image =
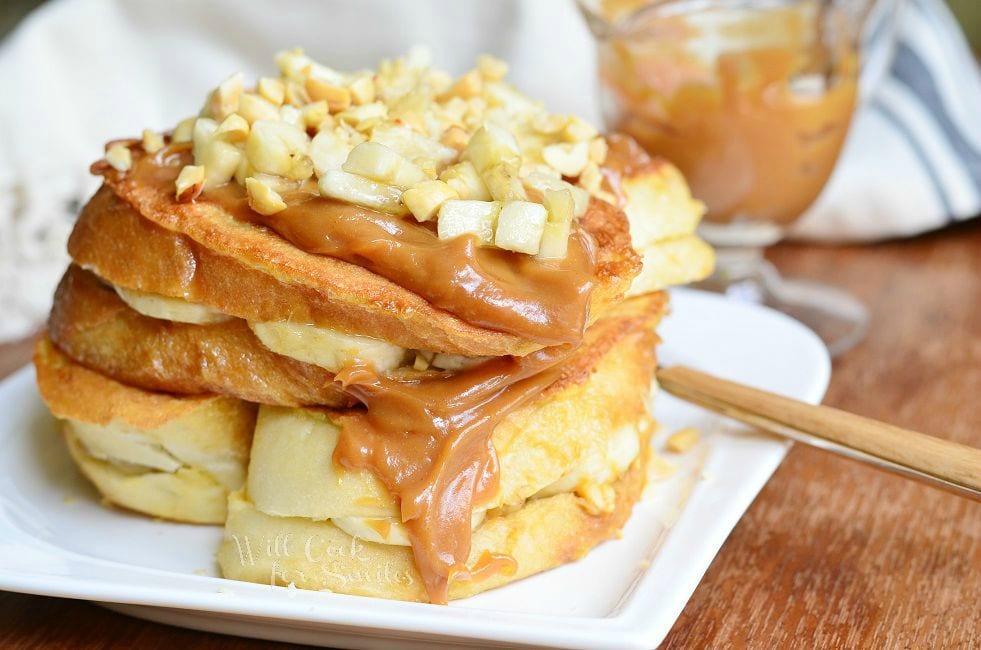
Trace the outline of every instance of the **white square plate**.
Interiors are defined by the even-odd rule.
[[[680,462],[696,480],[684,487],[676,479],[654,485],[654,496],[638,503],[621,539],[604,543],[580,561],[447,606],[397,602],[236,582],[217,578],[214,557],[221,528],[164,523],[100,506],[98,496],[73,467],[53,422],[37,395],[32,370],[26,367],[0,385],[0,446],[0,589],[99,601],[128,614],[181,626],[252,637],[353,648],[418,647],[467,644],[606,649],[653,648],[664,638],[726,537],[783,458],[788,444],[721,421],[662,393],[657,399],[655,415],[667,431],[691,425],[709,433],[696,469],[691,451]],[[783,314],[690,290],[673,291],[673,313],[660,328],[662,365],[684,363],[718,375],[814,403],[820,401],[830,377],[830,363],[824,347],[814,334]]]

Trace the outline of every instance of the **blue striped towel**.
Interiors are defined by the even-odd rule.
[[[870,60],[884,60],[889,67],[877,81],[856,116],[839,164],[824,193],[793,232],[797,237],[827,241],[876,240],[920,233],[981,215],[981,72],[960,28],[942,0],[906,0],[897,3],[881,3],[866,32],[866,50]],[[894,26],[889,23],[892,9],[896,10]]]

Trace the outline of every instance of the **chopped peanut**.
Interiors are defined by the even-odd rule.
[[[480,56],[474,69],[457,78],[430,68],[430,55],[416,48],[403,58],[383,61],[377,71],[340,72],[313,60],[298,48],[276,54],[279,77],[259,77],[253,90],[246,91],[241,73],[226,78],[210,93],[200,117],[184,120],[173,130],[172,143],[192,142],[193,164],[182,170],[177,194],[180,200],[193,200],[201,191],[231,180],[246,186],[252,207],[268,215],[285,209],[283,197],[308,181],[316,182],[322,195],[421,221],[436,221],[440,238],[474,234],[483,246],[494,246],[546,259],[562,258],[566,254],[573,221],[584,215],[592,198],[613,202],[600,169],[608,154],[608,144],[595,128],[576,116],[553,114],[506,83],[508,64],[492,56]],[[129,169],[128,150],[115,148],[105,157],[116,169]],[[142,146],[149,154],[160,150],[166,141],[152,131],[145,131]]]
[[[142,146],[145,152],[149,154],[153,154],[163,148],[165,144],[163,137],[158,133],[149,129],[145,129],[142,134]]]
[[[264,99],[276,106],[282,105],[285,98],[285,86],[284,82],[278,79],[266,77],[261,77],[258,82],[257,87],[258,94]]]
[[[286,209],[287,205],[280,195],[268,185],[254,177],[246,178],[246,187],[249,206],[255,211],[263,215],[271,215]]]
[[[210,95],[207,107],[211,117],[216,120],[223,120],[238,109],[239,100],[243,92],[243,75],[239,72],[224,80]]]
[[[666,441],[666,448],[670,451],[678,453],[683,453],[689,450],[698,442],[700,435],[699,430],[694,427],[685,427],[672,434]]]
[[[126,172],[132,167],[132,155],[130,149],[126,146],[122,144],[114,144],[106,152],[105,159],[115,170],[122,172]]]
[[[205,171],[203,166],[197,165],[186,165],[180,172],[176,180],[176,199],[180,202],[186,202],[191,201],[198,197],[203,190]]]

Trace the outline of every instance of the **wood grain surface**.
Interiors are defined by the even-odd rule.
[[[730,536],[663,645],[667,648],[981,648],[981,505],[816,450],[796,446]],[[769,256],[785,273],[835,283],[852,291],[870,307],[874,318],[869,336],[860,346],[836,361],[826,404],[981,448],[981,220],[971,223],[907,241],[860,247],[777,246]],[[127,618],[87,603],[13,594],[0,594],[0,648],[117,648],[166,649],[291,647],[183,630]],[[0,347],[0,375],[29,358],[29,343]]]

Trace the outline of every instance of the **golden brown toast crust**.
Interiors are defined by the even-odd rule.
[[[217,401],[240,402],[234,398],[212,395],[179,396],[151,392],[120,383],[73,361],[56,347],[48,337],[44,335],[35,346],[33,358],[39,390],[43,399],[55,417],[104,425],[113,420],[120,420],[140,429],[151,429],[192,412],[209,403]]]
[[[133,175],[118,173],[110,168],[103,171],[107,186],[148,220],[168,230],[183,235],[214,256],[197,256],[194,274],[177,275],[170,284],[155,279],[163,256],[181,245],[175,243],[159,248],[143,247],[149,257],[145,261],[128,255],[129,267],[124,269],[109,263],[115,247],[99,231],[73,236],[70,252],[83,266],[97,270],[101,276],[126,288],[157,287],[155,292],[174,297],[187,297],[190,290],[198,301],[224,310],[219,303],[229,302],[221,287],[234,286],[243,296],[254,296],[271,285],[255,286],[256,274],[229,274],[242,267],[273,278],[283,288],[277,297],[280,307],[274,310],[270,299],[262,315],[267,320],[297,320],[292,306],[299,301],[309,303],[299,310],[319,318],[312,323],[387,340],[407,348],[432,350],[475,356],[523,355],[543,346],[510,334],[472,325],[432,305],[417,295],[361,267],[329,257],[305,253],[269,230],[240,222],[220,206],[207,202],[177,203],[170,189],[137,182]],[[591,297],[591,322],[598,318],[621,298],[640,269],[640,259],[631,246],[628,221],[622,211],[602,201],[594,200],[580,222],[597,242],[597,282]],[[86,211],[114,208],[101,190]],[[255,321],[258,311],[241,303],[232,313]],[[116,233],[132,244],[138,229],[135,224]],[[202,268],[221,257],[237,261],[237,266],[228,262],[213,269]],[[211,276],[191,290],[198,273]],[[88,227],[91,218],[84,215],[79,229]],[[295,296],[285,298],[286,288]]]
[[[261,513],[238,493],[229,498],[229,515],[218,557],[223,576],[232,579],[285,586],[292,582],[296,587],[357,595],[424,602],[428,600],[409,548],[358,541],[328,522],[295,517],[274,517]],[[570,493],[532,500],[509,514],[489,518],[475,530],[468,566],[474,566],[485,552],[509,556],[517,563],[517,570],[511,576],[499,571],[483,580],[451,583],[449,599],[464,598],[582,558],[596,545],[617,535],[628,519],[643,490],[648,449],[646,440],[642,439],[640,454],[625,474],[613,484],[616,496],[614,509],[607,514],[592,515],[580,497]],[[291,540],[289,550],[281,551],[283,538]]]
[[[129,308],[110,287],[104,285],[91,273],[72,265],[56,291],[54,306],[49,321],[49,335],[55,344],[71,358],[118,381],[150,390],[184,394],[219,393],[254,402],[288,406],[311,405],[347,406],[353,403],[333,381],[333,374],[321,368],[275,354],[261,344],[244,321],[235,319],[212,325],[193,325],[160,320],[144,316]]]
[[[110,287],[104,286],[94,274],[72,265],[59,285],[49,323],[49,335],[54,343],[72,359],[121,382],[146,389],[183,394],[220,393],[255,402],[283,406],[311,405],[341,408],[354,404],[333,381],[333,374],[324,369],[270,352],[254,335],[244,321],[236,319],[210,325],[194,325],[161,320],[141,315],[127,306]],[[581,382],[614,343],[640,326],[652,330],[666,306],[666,294],[655,293],[624,301],[587,331],[582,348],[564,366],[560,379],[545,390],[546,394],[568,384]]]

